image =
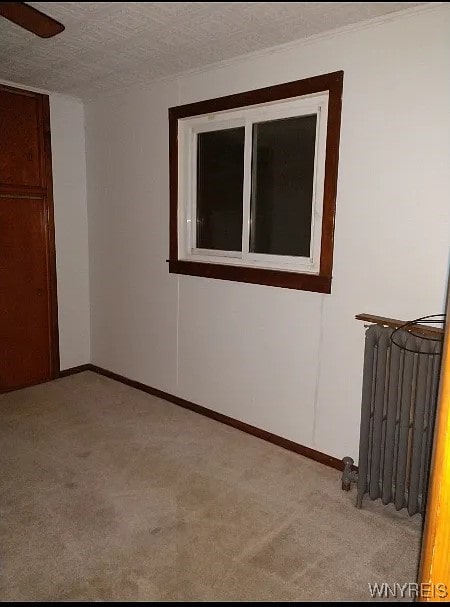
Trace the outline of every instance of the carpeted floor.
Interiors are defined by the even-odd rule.
[[[354,507],[354,493],[341,492],[338,472],[206,418],[90,372],[0,396],[1,484],[0,509],[1,574],[0,600],[250,600],[369,599],[368,582],[414,582],[420,535],[420,517],[411,518],[368,500],[360,511]]]

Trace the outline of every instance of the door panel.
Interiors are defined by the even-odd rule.
[[[49,99],[47,95],[0,85],[0,392],[20,388],[55,378],[59,372],[59,355],[56,288],[56,268],[53,211],[51,147]]]
[[[42,163],[42,115],[41,96],[33,93],[22,93],[3,90],[0,93],[0,186],[19,187],[43,187],[43,181],[44,177]]]
[[[51,319],[48,299],[49,287],[49,275],[47,238],[46,199],[8,197],[4,195],[0,199],[0,392],[36,383],[50,379],[52,374],[51,347]]]

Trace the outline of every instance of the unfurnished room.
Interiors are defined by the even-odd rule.
[[[450,228],[450,5],[439,2],[0,2],[0,601],[166,601],[171,602],[448,601],[450,590],[450,335],[447,322]]]

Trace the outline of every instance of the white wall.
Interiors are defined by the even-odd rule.
[[[447,275],[450,222],[449,194],[450,120],[450,10],[443,6],[230,62],[87,104],[87,144],[92,362],[96,364],[337,457],[357,456],[364,327],[353,318],[359,311],[407,319],[443,310]],[[167,107],[342,69],[345,73],[332,294],[327,295],[167,274],[169,208]]]
[[[57,275],[60,353],[61,370],[89,362],[90,358],[90,324],[89,279],[87,207],[84,108],[82,102],[76,99],[56,94],[50,94],[50,110],[52,153]]]

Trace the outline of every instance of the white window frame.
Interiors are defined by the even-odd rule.
[[[320,271],[320,265],[327,129],[329,92],[323,92],[294,98],[186,118],[179,120],[178,141],[179,154],[178,159],[178,255],[180,260],[272,269],[318,275]],[[253,125],[260,122],[309,115],[317,115],[315,161],[313,184],[310,256],[306,257],[297,257],[281,255],[270,255],[250,252],[250,231],[252,140]],[[242,252],[200,249],[196,247],[197,139],[198,134],[237,127],[245,127],[243,202]]]

